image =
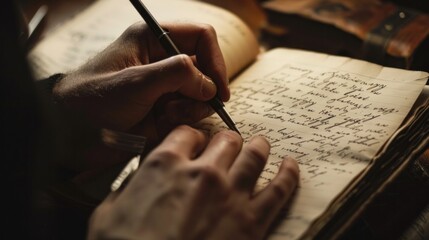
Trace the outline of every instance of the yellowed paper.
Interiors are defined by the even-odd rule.
[[[227,110],[232,115],[245,140],[255,135],[262,135],[268,138],[272,147],[270,159],[259,181],[259,188],[268,184],[277,171],[284,155],[292,156],[299,162],[301,178],[300,185],[291,205],[278,227],[269,239],[298,239],[315,219],[320,216],[334,199],[369,163],[372,158],[403,121],[426,82],[427,73],[398,70],[347,58],[294,50],[278,49],[267,52],[231,84],[232,98],[227,104]],[[214,129],[225,128],[224,124],[215,116],[199,125],[205,129]]]
[[[320,216],[339,193],[365,168],[381,146],[397,128],[405,117],[426,82],[427,74],[387,68],[361,61],[302,51],[283,49],[278,49],[261,55],[258,61],[243,72],[231,85],[232,97],[226,106],[246,140],[255,135],[262,135],[268,138],[272,147],[270,159],[258,183],[258,188],[265,186],[275,174],[283,156],[288,155],[294,157],[299,162],[301,173],[300,185],[293,200],[270,239],[298,239],[316,218]],[[36,77],[41,78],[59,72],[67,72],[79,66],[104,48],[124,31],[128,26],[142,19],[127,1],[115,0],[99,0],[93,6],[59,29],[43,41],[28,55]],[[255,59],[259,47],[251,31],[237,18],[222,10],[194,1],[153,0],[145,2],[158,20],[163,21],[198,21],[212,24],[217,31],[219,41],[228,69],[228,76],[233,76]],[[216,131],[225,127],[222,121],[215,116],[202,122],[199,126]]]
[[[142,18],[128,1],[118,0],[99,0],[86,10],[67,23],[60,27],[32,50],[28,57],[36,79],[45,78],[53,74],[67,72],[76,68],[84,63],[107,46],[114,40],[129,26],[139,21],[143,21]],[[258,43],[252,31],[236,16],[220,8],[202,2],[181,0],[158,0],[144,2],[161,25],[163,21],[174,22],[194,22],[211,24],[216,30],[219,43],[227,66],[228,76],[231,77],[244,67],[254,60],[259,51]]]

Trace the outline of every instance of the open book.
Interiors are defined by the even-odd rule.
[[[258,42],[252,33],[241,20],[225,10],[196,1],[176,0],[145,1],[155,17],[162,21],[195,21],[209,23],[215,27],[231,80],[232,99],[225,105],[246,140],[255,135],[262,135],[268,138],[272,147],[270,159],[259,180],[257,188],[261,188],[268,183],[275,174],[283,156],[290,155],[299,162],[301,174],[299,186],[290,204],[281,212],[277,223],[270,234],[269,239],[293,239],[336,236],[349,226],[369,201],[411,161],[429,147],[429,114],[428,91],[425,87],[428,73],[388,68],[362,61],[341,57],[290,49],[274,49],[260,54]],[[100,0],[49,35],[28,54],[36,77],[41,78],[57,72],[66,72],[78,66],[109,44],[131,24],[142,19],[127,1],[119,0]],[[226,127],[218,117],[212,116],[197,125],[214,132]],[[416,103],[419,96],[424,96]]]

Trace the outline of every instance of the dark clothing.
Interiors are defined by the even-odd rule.
[[[2,142],[1,146],[2,172],[2,211],[3,221],[6,225],[2,226],[1,239],[81,239],[85,237],[86,225],[90,210],[83,211],[77,210],[70,205],[64,204],[53,206],[52,202],[53,198],[48,192],[49,187],[73,175],[73,171],[66,171],[60,168],[57,160],[63,160],[73,156],[73,139],[84,136],[81,131],[76,131],[76,127],[65,114],[59,112],[49,98],[50,84],[49,80],[42,81],[35,83],[31,76],[25,57],[25,48],[23,40],[22,21],[14,1],[7,0],[2,2],[0,9],[1,39],[1,114]]]

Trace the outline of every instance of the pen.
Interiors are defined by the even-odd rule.
[[[172,56],[180,54],[180,52],[176,46],[168,35],[168,32],[163,30],[162,28],[156,20],[145,6],[141,0],[129,0],[145,21],[149,27],[154,33],[157,37],[160,43],[167,53],[168,55]],[[230,129],[235,131],[241,135],[233,120],[225,109],[223,102],[216,96],[212,99],[208,101],[211,106]]]

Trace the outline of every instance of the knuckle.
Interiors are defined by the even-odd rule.
[[[181,131],[194,135],[198,135],[202,134],[202,132],[198,130],[187,125],[180,125],[173,131]]]
[[[286,198],[289,194],[289,189],[287,186],[287,184],[283,184],[278,182],[273,182],[271,188],[271,192],[274,198],[279,199],[277,200],[282,200]]]
[[[146,25],[141,21],[136,23],[135,23],[128,27],[124,32],[121,37],[125,39],[126,40],[134,40],[141,36],[145,29],[146,29]]]
[[[194,72],[194,67],[192,59],[188,56],[184,54],[181,54],[176,56],[177,62],[179,66],[178,65],[178,70],[181,70],[186,72],[184,73]]]
[[[262,165],[263,166],[265,165],[267,161],[267,157],[265,153],[258,147],[254,145],[248,145],[246,148],[246,152],[249,157],[250,158],[256,162],[254,163],[259,165],[258,166]]]
[[[201,131],[197,129],[191,127],[187,125],[180,125],[173,131],[181,131],[192,139],[196,139],[198,142],[202,141],[206,141],[206,135]]]
[[[205,166],[201,166],[198,168],[198,172],[199,172],[203,179],[208,180],[219,180],[220,178],[219,174],[218,173],[217,169],[210,165],[203,165]]]
[[[216,202],[222,202],[226,201],[231,194],[231,189],[227,183],[225,175],[220,172],[218,168],[208,165],[199,165],[191,164],[187,167],[181,168],[178,172],[176,179],[184,179],[185,177],[187,183],[189,183],[189,187],[198,194],[202,194],[206,197]]]
[[[188,81],[191,77],[194,78],[197,76],[197,72],[192,60],[190,57],[184,54],[181,54],[176,56],[172,57],[172,65],[170,65],[170,68],[165,68],[164,71],[169,71],[174,72],[176,77],[175,77],[171,80],[172,84],[178,85],[176,84],[179,82],[183,82]]]
[[[220,193],[225,191],[226,187],[224,183],[223,176],[219,169],[211,165],[202,165],[195,168],[190,172],[190,176],[195,178],[199,180],[204,186],[207,186],[213,189],[215,189],[220,190],[219,194]]]
[[[212,36],[215,36],[216,35],[216,31],[214,27],[212,25],[203,23],[199,25],[199,26],[205,34]]]
[[[175,162],[181,158],[181,156],[176,152],[169,149],[163,149],[155,152],[150,156],[146,159],[145,163],[146,167],[153,168],[163,168],[167,166],[170,166]]]
[[[229,130],[226,131],[222,131],[217,134],[217,137],[221,138],[224,142],[225,141],[233,147],[241,148],[243,140],[242,139],[236,132]]]

